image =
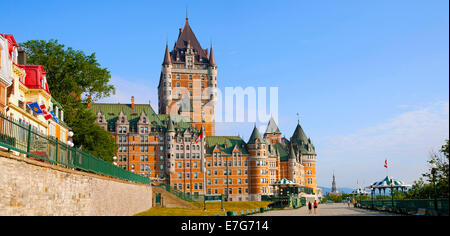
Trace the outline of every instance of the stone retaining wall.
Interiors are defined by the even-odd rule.
[[[68,169],[21,157],[0,151],[0,215],[65,215],[76,216],[89,215],[93,216],[114,215],[132,215],[150,209],[152,205],[152,187],[147,185],[133,183]]]

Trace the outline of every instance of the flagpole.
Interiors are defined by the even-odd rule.
[[[387,158],[385,158],[385,163],[384,167],[386,168],[386,175],[388,178],[389,174],[388,169],[389,171],[388,167]]]
[[[206,180],[206,163],[203,151],[203,144],[204,146],[203,139],[203,128],[202,126],[200,135],[201,137],[201,141],[200,139],[201,145],[201,151],[202,165],[203,176],[204,181],[203,185],[203,189],[204,197],[206,194],[206,189],[207,185]]]

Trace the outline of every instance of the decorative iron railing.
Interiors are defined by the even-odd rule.
[[[79,170],[120,179],[140,183],[149,184],[150,180],[143,176],[127,171],[77,148],[70,147],[56,139],[33,130],[31,125],[26,125],[9,118],[3,114],[0,114],[0,146],[10,151],[12,150],[24,154],[29,158],[60,166]]]

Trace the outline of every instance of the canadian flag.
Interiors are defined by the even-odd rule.
[[[203,136],[203,129],[200,134],[197,138],[195,142],[196,144],[202,139],[203,139],[204,134]]]
[[[47,112],[45,104],[41,104],[43,105],[40,105],[40,107],[43,113],[45,120],[48,120],[52,118],[52,115],[48,112]]]
[[[387,158],[385,161],[384,167],[387,168],[388,168]]]

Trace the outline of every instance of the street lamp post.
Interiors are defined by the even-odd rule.
[[[394,210],[394,199],[393,184],[393,180],[391,177],[390,181],[391,193],[392,206],[392,210]]]
[[[438,211],[437,196],[436,181],[436,167],[433,163],[431,170],[432,179],[434,191],[434,207],[436,212]]]
[[[113,163],[116,167],[118,163],[117,162],[117,156],[114,156],[113,159]]]
[[[374,207],[374,189],[372,186],[371,190],[371,194],[372,206],[372,210]]]

